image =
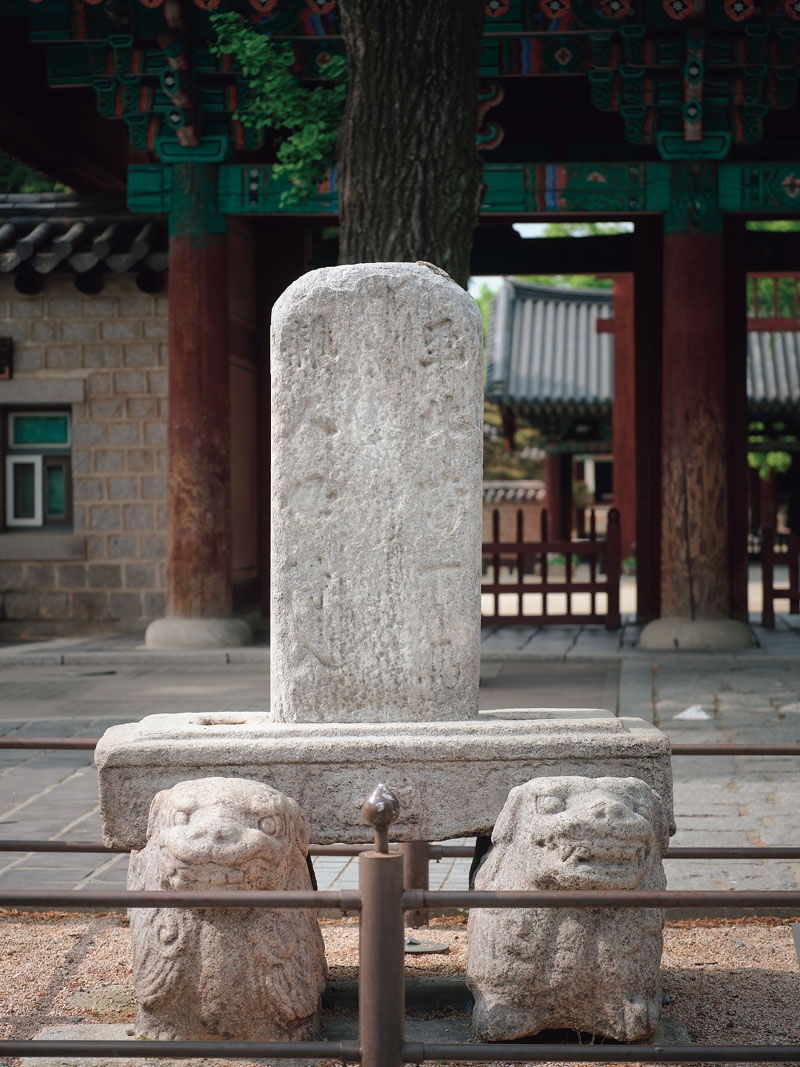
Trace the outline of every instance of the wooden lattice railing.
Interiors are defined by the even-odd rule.
[[[597,538],[595,511],[591,510],[588,539],[575,540],[550,539],[548,535],[547,509],[542,510],[539,540],[526,539],[523,509],[518,509],[516,517],[516,540],[500,541],[500,516],[498,508],[492,512],[492,540],[483,544],[484,578],[481,587],[483,605],[482,625],[486,627],[571,624],[601,624],[611,630],[620,628],[619,590],[621,570],[621,548],[619,512],[612,508],[608,513],[605,541]],[[588,605],[588,611],[575,610]]]
[[[782,551],[776,551],[775,532],[771,527],[763,527],[761,537],[762,600],[762,625],[766,628],[775,629],[775,613],[774,604],[776,600],[787,600],[789,605],[788,614],[800,614],[800,587],[798,582],[800,553],[800,536],[792,533],[781,547]],[[786,564],[788,572],[788,585],[776,587],[774,571],[776,564]]]

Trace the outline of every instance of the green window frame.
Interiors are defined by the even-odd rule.
[[[4,472],[5,476],[5,525],[6,529],[67,527],[72,525],[71,452],[70,412],[63,410],[44,410],[31,408],[9,411],[4,422],[6,449]]]

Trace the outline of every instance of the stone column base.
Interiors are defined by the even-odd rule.
[[[237,618],[213,619],[168,617],[154,620],[147,628],[145,635],[145,643],[148,648],[178,649],[197,648],[220,648],[245,646],[252,643],[252,632],[247,622]]]
[[[642,630],[637,647],[642,650],[663,651],[696,651],[723,652],[751,647],[755,644],[750,628],[745,623],[731,619],[691,619],[679,617],[657,619],[647,624]]]

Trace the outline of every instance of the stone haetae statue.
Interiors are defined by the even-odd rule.
[[[472,909],[469,917],[467,981],[475,997],[473,1024],[479,1036],[488,1040],[510,1040],[549,1029],[566,1028],[631,1042],[651,1036],[657,1027],[661,1006],[660,963],[663,939],[663,910],[627,908]],[[635,778],[567,776],[535,779],[512,790],[494,828],[493,845],[474,878],[477,890],[664,889],[662,857],[669,835],[661,798],[645,783]]]
[[[130,910],[135,990],[139,1009],[135,1024],[136,1036],[153,1039],[308,1040],[317,1032],[320,996],[326,980],[324,947],[315,912],[303,909],[237,908],[143,908]],[[181,783],[156,795],[151,806],[146,848],[132,855],[128,887],[139,890],[309,890],[311,885],[307,864],[308,826],[298,804],[276,790],[258,782],[231,778],[207,778]]]

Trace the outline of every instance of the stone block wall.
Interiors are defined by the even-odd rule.
[[[509,542],[517,540],[517,513],[521,510],[523,514],[523,535],[525,540],[534,541],[541,539],[541,513],[546,504],[545,486],[543,482],[531,480],[522,481],[487,481],[483,482],[482,541],[489,542],[493,540],[493,515],[497,510],[499,519],[499,540]]]
[[[149,621],[165,613],[165,569],[168,304],[166,294],[150,295],[139,292],[132,277],[109,275],[100,295],[79,294],[70,277],[49,277],[42,292],[34,297],[17,294],[9,277],[0,277],[0,335],[13,338],[14,370],[12,381],[0,381],[0,413],[32,404],[71,408],[73,513],[73,530],[0,528],[0,636],[98,632],[142,632]]]

